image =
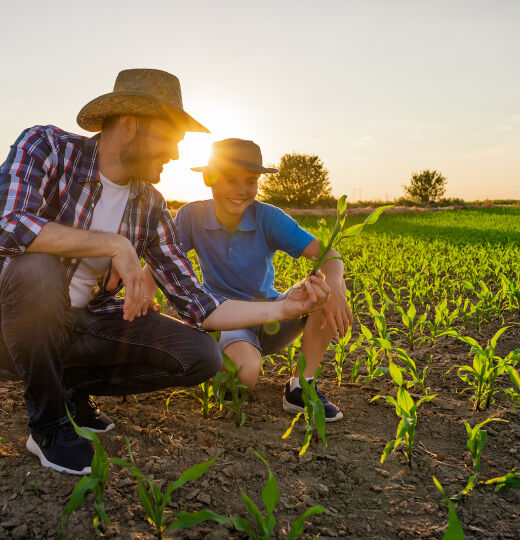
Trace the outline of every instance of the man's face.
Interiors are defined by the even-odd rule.
[[[136,132],[132,140],[126,143],[120,151],[120,160],[130,178],[142,180],[155,184],[159,182],[163,166],[171,159],[175,160],[179,158],[178,144],[184,137],[184,131],[177,129],[171,122],[158,118],[135,118],[136,124]]]
[[[216,209],[229,216],[241,216],[249,205],[253,202],[257,194],[259,174],[255,172],[248,171],[240,169],[233,169],[231,170],[221,170],[210,173],[206,176],[211,186]]]

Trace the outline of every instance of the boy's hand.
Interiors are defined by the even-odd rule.
[[[329,297],[331,291],[320,272],[317,272],[316,275],[311,276],[291,288],[283,302],[283,310],[284,318],[290,319],[298,316],[307,314],[325,305]]]
[[[346,286],[342,279],[338,287],[332,287],[330,297],[322,310],[322,320],[321,329],[324,330],[329,325],[335,338],[343,338],[348,330],[349,326],[353,325],[353,315],[349,305],[346,299]]]

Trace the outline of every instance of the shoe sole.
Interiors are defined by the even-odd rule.
[[[285,395],[283,398],[283,409],[288,412],[293,413],[304,413],[305,409],[297,405],[291,403],[286,400]],[[339,410],[335,417],[331,418],[326,417],[325,420],[327,422],[334,422],[343,419],[343,413]]]
[[[37,456],[40,460],[42,466],[50,468],[58,472],[65,472],[70,474],[79,475],[91,474],[91,467],[89,466],[82,469],[81,471],[69,469],[65,467],[60,466],[47,460],[40,448],[34,440],[31,434],[26,443],[26,447],[28,451]]]
[[[87,429],[92,432],[97,434],[106,433],[114,429],[115,427],[115,423],[111,423],[103,430],[94,428],[87,426],[79,426],[83,429]]]

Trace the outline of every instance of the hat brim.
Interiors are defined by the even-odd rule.
[[[237,169],[260,173],[274,173],[278,172],[278,169],[272,168],[268,168],[261,166],[236,162],[231,165],[224,167],[218,167],[207,165],[208,166],[195,167],[191,168],[192,171],[197,172],[208,172],[218,170],[232,170]]]
[[[117,115],[128,115],[161,117],[171,121],[185,131],[190,132],[196,132],[211,133],[208,129],[183,110],[174,108],[169,103],[158,98],[144,93],[125,91],[105,94],[87,103],[80,111],[77,117],[77,123],[81,128],[91,132],[101,132],[103,121],[106,117]]]

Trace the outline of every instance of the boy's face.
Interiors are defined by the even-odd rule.
[[[259,174],[255,172],[238,169],[230,170],[219,170],[208,175],[210,182],[208,182],[212,189],[215,206],[218,212],[231,216],[241,216],[247,208],[254,200],[257,194]]]

